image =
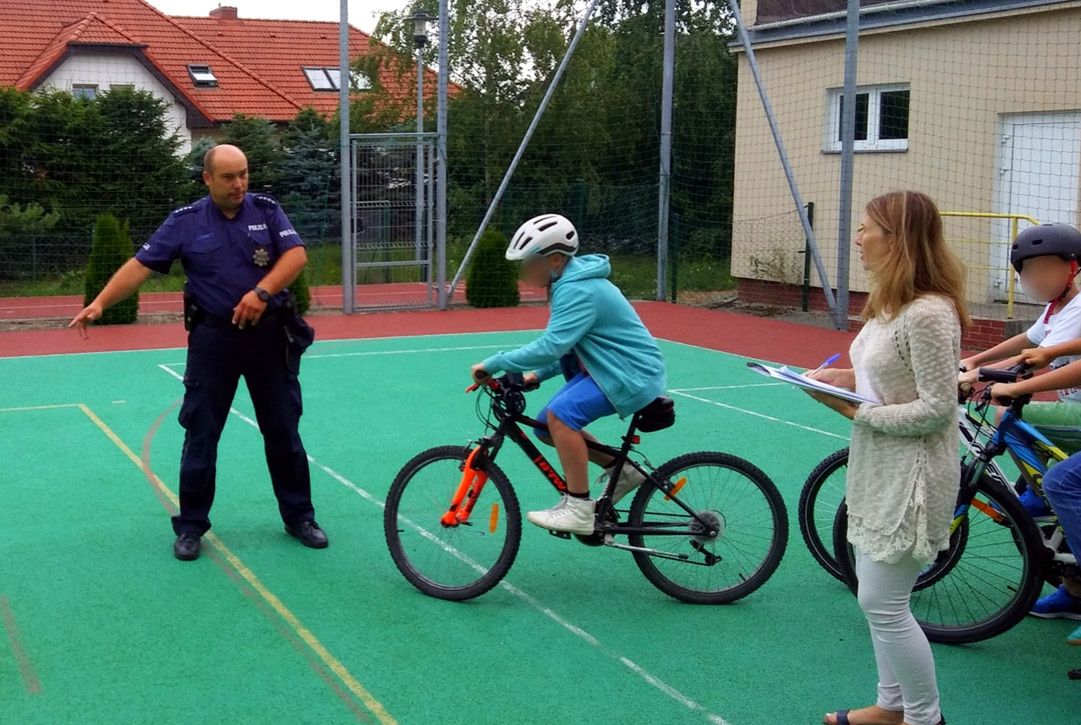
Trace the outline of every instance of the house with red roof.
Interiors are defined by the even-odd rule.
[[[170,17],[141,0],[51,0],[47,2],[0,2],[0,85],[21,89],[56,88],[88,97],[120,85],[148,91],[169,102],[169,119],[187,148],[195,138],[213,134],[218,126],[238,113],[263,117],[275,123],[285,123],[309,106],[330,117],[337,109],[339,92],[338,23],[331,22],[253,19],[240,18],[235,7],[216,7],[208,17]],[[398,68],[380,70],[379,85],[390,94],[415,98],[416,74],[411,65],[405,61]],[[352,61],[386,49],[368,34],[350,26],[349,49]],[[373,81],[354,71],[352,82],[355,93],[364,93]],[[436,75],[429,70],[425,93],[435,95]]]

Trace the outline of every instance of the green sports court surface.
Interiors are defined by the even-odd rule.
[[[381,503],[398,468],[417,451],[437,444],[463,444],[482,432],[465,389],[469,364],[533,337],[528,331],[320,342],[304,357],[304,439],[312,461],[313,493],[319,520],[332,540],[328,551],[307,550],[282,532],[248,398],[242,387],[220,446],[214,526],[201,559],[191,564],[173,560],[168,512],[174,505],[182,432],[176,421],[185,351],[177,349],[0,359],[0,517],[4,529],[0,567],[0,723],[393,723],[569,723],[573,722],[786,724],[819,723],[823,711],[870,703],[876,681],[866,628],[853,597],[814,564],[796,530],[795,509],[801,483],[818,460],[847,443],[847,423],[788,387],[766,386],[735,355],[663,341],[678,417],[676,427],[646,436],[641,448],[655,464],[689,450],[718,449],[748,458],[774,479],[788,503],[791,532],[787,554],[775,576],[753,595],[729,607],[679,604],[651,587],[624,551],[588,548],[526,526],[519,556],[504,585],[475,600],[458,604],[427,598],[409,585],[392,565],[383,538]],[[1081,711],[1081,683],[1067,682],[1064,672],[1081,664],[1081,650],[1063,644],[1072,623],[1029,619],[1003,636],[973,646],[935,646],[944,710],[952,725],[1068,720]],[[507,446],[499,460],[517,489],[524,510],[552,504],[553,493],[517,451]],[[623,426],[613,418],[594,427],[602,437],[615,438]],[[550,389],[531,398],[532,411]]]

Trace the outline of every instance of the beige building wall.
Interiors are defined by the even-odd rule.
[[[912,188],[930,193],[944,210],[1002,212],[997,196],[1002,160],[1002,119],[1006,114],[1081,112],[1081,3],[1065,3],[1057,9],[977,18],[958,22],[861,34],[858,70],[858,85],[911,84],[908,151],[856,153],[854,179],[854,229],[866,200],[889,189]],[[836,279],[838,194],[840,155],[823,151],[827,144],[828,90],[843,86],[843,37],[756,48],[758,60],[804,199],[815,203],[815,233],[833,283]],[[802,233],[744,53],[740,51],[732,262],[734,276],[797,282],[803,276]],[[1002,294],[989,286],[1004,276],[1008,226],[1001,222],[947,219],[946,234],[969,266],[970,299],[982,302]],[[850,276],[852,290],[866,290],[866,280],[854,248]],[[743,3],[752,23],[755,1]]]

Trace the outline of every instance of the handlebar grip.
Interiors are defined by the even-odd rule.
[[[1020,379],[1031,376],[1028,366],[1019,364],[1005,369],[987,368],[981,367],[978,372],[979,380],[983,382],[1013,383]]]

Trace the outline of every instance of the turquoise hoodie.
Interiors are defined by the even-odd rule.
[[[483,362],[483,367],[490,373],[535,371],[542,381],[560,372],[560,358],[569,353],[574,353],[622,418],[631,415],[662,395],[666,389],[666,377],[663,357],[655,341],[631,305],[615,285],[608,280],[612,268],[606,255],[595,254],[571,258],[558,279],[552,283],[550,298],[550,317],[544,333],[536,340],[514,351],[497,353]]]

